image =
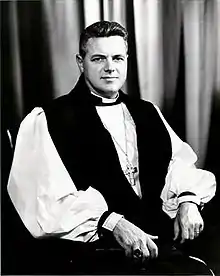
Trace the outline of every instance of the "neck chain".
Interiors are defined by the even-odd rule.
[[[125,155],[126,159],[126,169],[124,170],[123,171],[126,176],[128,176],[130,184],[133,186],[136,185],[135,180],[135,173],[137,173],[137,167],[134,167],[130,161],[129,160],[128,156],[127,139],[126,127],[125,120],[125,113],[122,104],[121,105],[123,116],[123,123],[124,127],[125,141],[125,151],[123,148],[113,135],[111,133],[106,125],[106,124],[103,123],[103,124],[110,134],[112,138],[118,146],[123,154]]]

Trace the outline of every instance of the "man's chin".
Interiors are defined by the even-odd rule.
[[[114,87],[110,87],[106,88],[106,87],[101,88],[98,90],[97,91],[99,94],[105,97],[114,98],[117,94],[120,88],[118,86],[116,87],[115,85]]]
[[[103,96],[105,96],[109,98],[115,98],[117,94],[119,89],[115,90],[107,90],[102,92],[103,94]]]

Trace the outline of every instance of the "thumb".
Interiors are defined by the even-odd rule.
[[[151,238],[153,240],[158,239],[158,236],[150,235],[152,234],[147,234],[149,238]]]
[[[174,236],[173,240],[176,240],[177,239],[179,235],[179,230],[180,232],[179,227],[179,223],[177,219],[177,217],[174,221]]]

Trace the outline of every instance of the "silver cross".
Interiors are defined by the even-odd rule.
[[[126,175],[129,177],[129,181],[132,186],[136,185],[135,184],[135,179],[134,174],[137,173],[137,167],[133,167],[130,163],[127,163],[126,167],[125,174]]]

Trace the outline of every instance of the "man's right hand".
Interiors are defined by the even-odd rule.
[[[142,262],[142,263],[146,262],[149,258],[156,258],[158,255],[158,250],[157,246],[154,242],[153,240],[158,239],[158,236],[153,236],[144,232],[139,228],[127,220],[123,218],[122,217],[116,225],[113,231],[113,234],[117,242],[124,248],[126,256],[130,257],[134,259],[136,258],[136,253],[135,255],[136,250],[141,251],[141,256],[137,260]]]

